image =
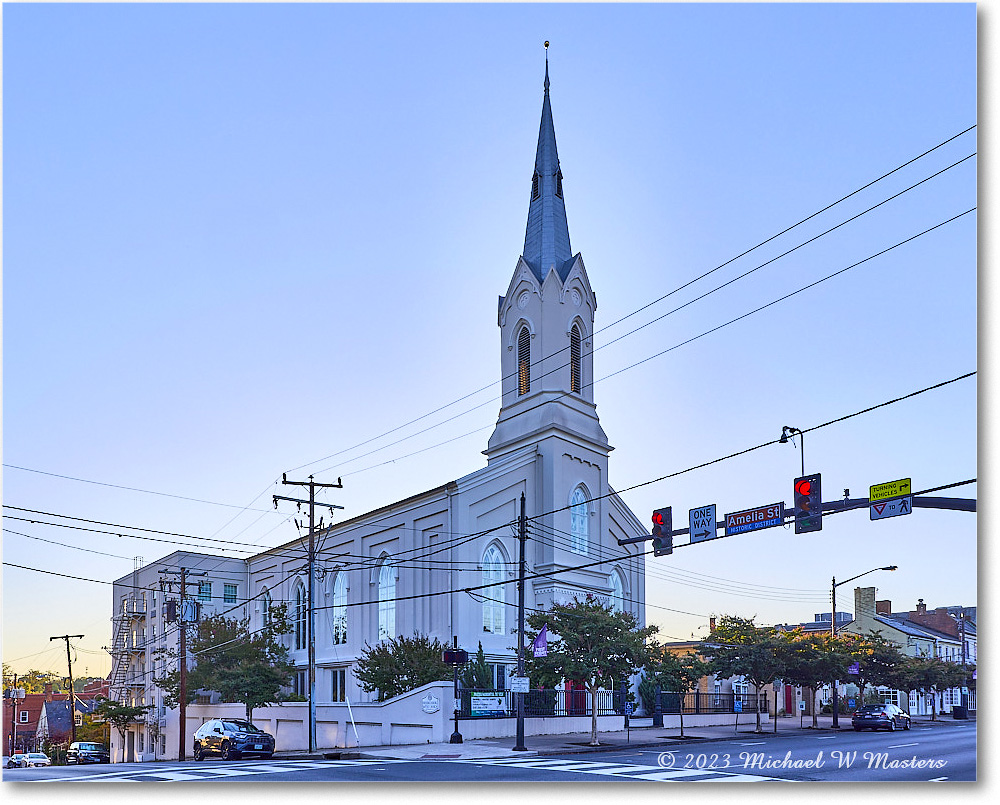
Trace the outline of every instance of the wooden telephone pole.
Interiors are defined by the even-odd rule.
[[[70,728],[71,730],[71,743],[76,742],[75,697],[70,649],[69,638],[82,639],[85,635],[65,635],[61,636],[50,637],[50,641],[60,639],[66,640],[66,649],[69,679]]]
[[[183,761],[186,755],[186,698],[187,690],[186,686],[187,666],[187,637],[188,611],[186,595],[186,584],[189,576],[206,576],[207,572],[193,573],[184,566],[178,570],[161,570],[160,574],[179,575],[180,595],[180,603],[177,614],[180,631],[180,655],[178,663],[179,677],[178,760]],[[198,619],[196,614],[191,620],[196,623]]]
[[[315,482],[312,475],[305,481],[289,481],[283,472],[281,484],[309,487],[309,500],[302,500],[276,495],[272,496],[276,509],[279,499],[309,506],[308,554],[307,623],[308,669],[309,753],[316,752],[316,713],[315,690],[316,665],[315,652],[314,607],[315,561],[316,552],[315,545],[315,534],[316,530],[314,512],[316,504],[331,510],[344,508],[333,504],[316,503],[315,492],[317,488],[342,488],[341,478],[336,484]]]

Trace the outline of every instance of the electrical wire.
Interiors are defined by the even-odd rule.
[[[887,172],[875,179],[870,181],[853,191],[773,235],[741,253],[708,271],[639,308],[609,324],[595,331],[593,336],[603,332],[633,316],[663,301],[671,296],[763,246],[825,212],[901,170],[972,130],[976,128],[976,123],[969,127]],[[507,379],[517,375],[513,373],[507,378],[503,378],[499,381],[495,381],[401,425],[358,443],[352,446],[294,468],[289,472],[294,472],[339,456],[403,429],[439,412],[459,403],[493,387]],[[375,450],[349,460],[352,461],[379,451]],[[922,181],[928,181],[944,171],[941,171]],[[483,406],[477,406],[462,413],[464,414]],[[410,438],[426,431],[426,429],[405,438]],[[947,170],[965,160],[964,159],[945,169]],[[457,417],[452,417],[444,421],[445,423]],[[490,399],[485,405],[494,401]],[[566,351],[567,347],[559,351]],[[967,159],[976,154],[971,154]],[[915,185],[908,189],[914,189]],[[392,444],[398,444],[398,440]],[[874,207],[866,211],[871,211]],[[896,194],[895,198],[900,194]]]

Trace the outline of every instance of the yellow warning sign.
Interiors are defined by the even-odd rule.
[[[870,491],[869,498],[870,502],[880,501],[911,494],[912,490],[910,478],[874,485],[870,487]]]

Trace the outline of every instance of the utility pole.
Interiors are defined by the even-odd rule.
[[[15,754],[16,736],[17,710],[17,675],[14,673],[12,683],[7,692],[11,700],[12,713],[11,720],[10,745],[8,753],[9,757]]]
[[[75,705],[75,696],[73,684],[72,667],[69,640],[71,638],[82,639],[85,635],[65,635],[61,636],[49,637],[50,641],[60,639],[64,639],[66,643],[66,649],[69,677],[70,726],[71,732],[71,743],[76,742]]]
[[[520,513],[518,522],[519,554],[518,609],[518,648],[517,659],[518,677],[524,677],[524,626],[525,604],[525,552],[526,530],[525,497],[523,491],[520,500]],[[524,740],[524,694],[519,692],[515,694],[517,699],[516,743],[512,751],[526,751]]]
[[[315,482],[312,475],[305,481],[289,481],[283,472],[281,484],[309,487],[309,501],[273,495],[275,509],[279,500],[291,501],[300,504],[306,503],[309,508],[308,551],[307,626],[308,654],[308,680],[309,692],[308,699],[309,721],[309,753],[316,752],[316,718],[315,685],[316,672],[314,614],[315,552],[315,523],[314,512],[316,504],[323,506],[333,511],[344,507],[331,504],[317,504],[315,500],[315,492],[317,488],[343,488],[340,477],[336,484],[332,484]]]
[[[192,573],[184,566],[179,571],[169,570],[161,570],[160,574],[178,575],[180,588],[180,605],[178,609],[178,621],[180,625],[180,655],[178,667],[179,677],[178,760],[184,761],[186,757],[186,707],[187,687],[186,683],[187,671],[187,627],[186,584],[189,576],[201,577],[206,576],[207,572]],[[198,622],[197,612],[193,621]]]

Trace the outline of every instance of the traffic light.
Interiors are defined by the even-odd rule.
[[[796,534],[818,531],[822,529],[822,508],[821,475],[817,474],[797,478],[794,482],[795,528]]]
[[[653,525],[651,531],[653,539],[653,548],[654,556],[672,555],[672,506],[654,510],[652,517]]]

